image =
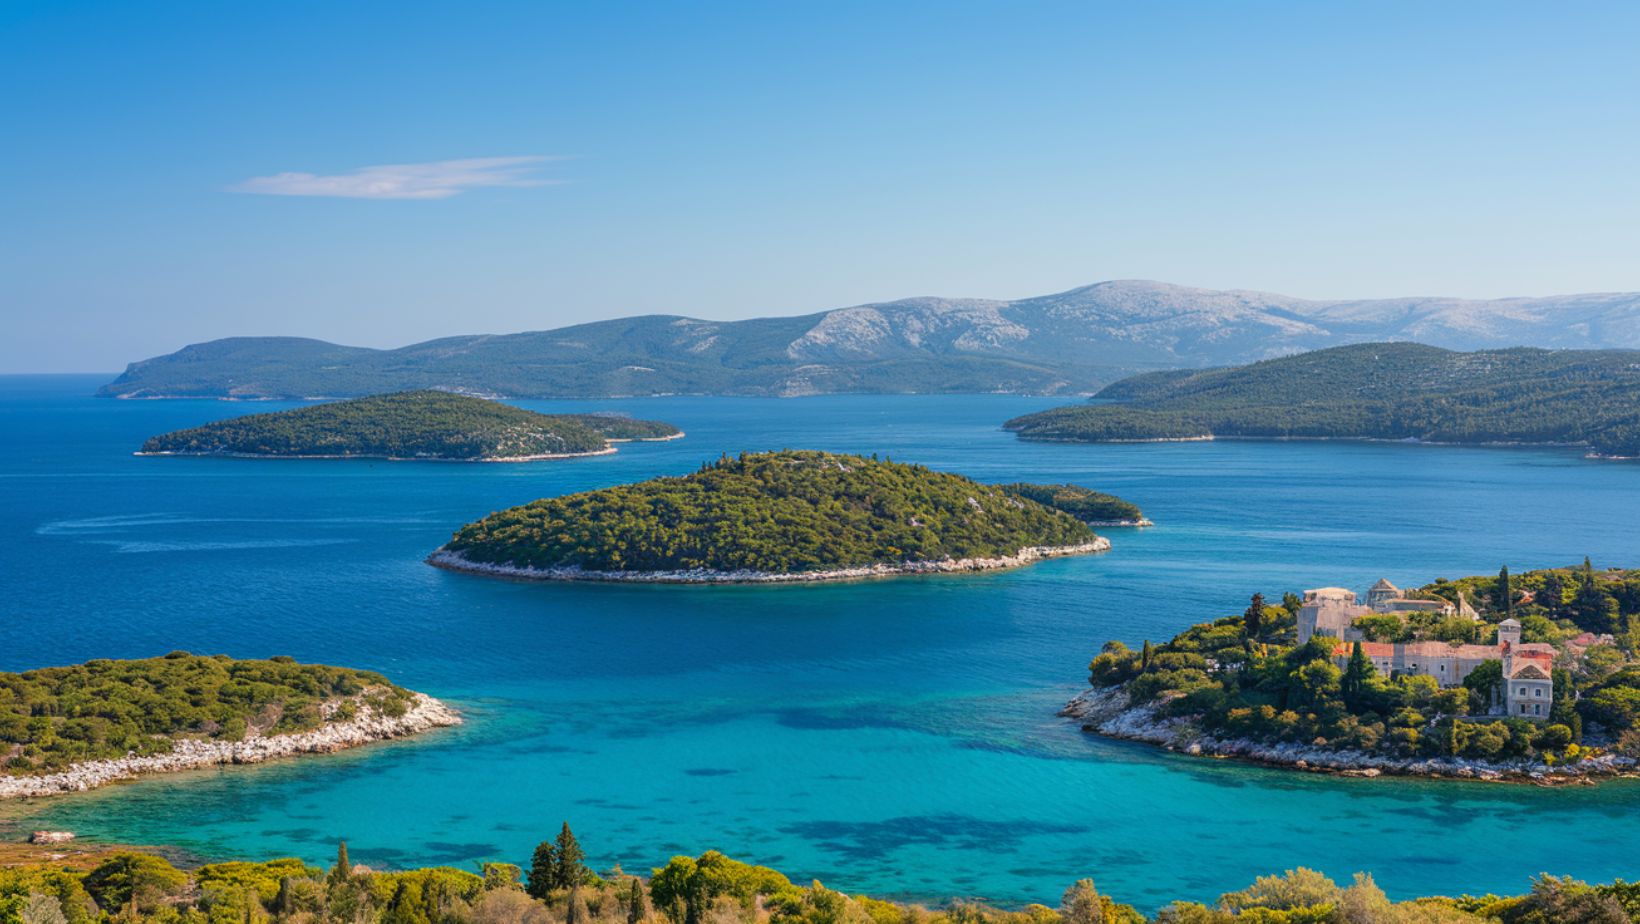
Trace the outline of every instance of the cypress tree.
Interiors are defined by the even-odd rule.
[[[1255,593],[1251,599],[1251,604],[1244,614],[1244,626],[1246,635],[1255,639],[1260,637],[1263,630],[1265,599],[1261,593]]]
[[[534,850],[526,883],[526,892],[535,899],[546,901],[556,886],[558,868],[554,844],[549,841],[542,841]]]
[[[350,881],[353,874],[345,839],[339,842],[337,854],[337,860],[327,876],[327,885],[333,886]]]
[[[583,862],[585,855],[566,821],[563,825],[555,843],[556,857],[556,868],[555,883],[558,888],[573,888],[579,886],[586,878]]]
[[[1496,586],[1495,605],[1498,610],[1512,616],[1513,610],[1513,595],[1509,568],[1505,564],[1500,570]]]
[[[1356,641],[1347,667],[1341,679],[1341,691],[1346,703],[1352,707],[1358,704],[1369,680],[1375,674],[1376,669],[1364,653],[1363,645],[1360,641]]]
[[[645,896],[642,881],[634,875],[630,881],[627,904],[627,924],[638,924],[645,917]]]
[[[1154,652],[1152,643],[1148,639],[1143,642],[1141,654],[1141,671],[1148,671],[1152,663]]]

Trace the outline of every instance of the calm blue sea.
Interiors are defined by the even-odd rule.
[[[0,377],[0,670],[186,650],[257,657],[275,654],[371,668],[458,704],[472,720],[462,729],[331,757],[145,781],[55,800],[0,806],[0,828],[65,827],[100,839],[175,846],[207,858],[295,855],[323,862],[345,836],[356,861],[390,866],[523,859],[568,819],[598,864],[643,868],[710,848],[849,890],[937,900],[1052,901],[1078,876],[1145,907],[1179,896],[1206,900],[1264,873],[1306,864],[1338,877],[1368,869],[1397,897],[1457,888],[1518,891],[1544,869],[1594,879],[1640,876],[1639,785],[1563,790],[1317,777],[1175,756],[1085,736],[1055,716],[1103,639],[1163,639],[1188,623],[1241,610],[1250,592],[1431,578],[1582,561],[1640,564],[1640,464],[1585,462],[1575,452],[1366,444],[1199,443],[1110,446],[1023,445],[997,428],[1002,419],[1062,402],[1010,397],[679,398],[521,404],[546,410],[614,409],[675,422],[689,433],[679,442],[625,445],[615,457],[518,465],[136,458],[130,453],[150,434],[277,406],[200,401],[120,402],[88,397],[103,377]],[[1002,573],[804,587],[726,588],[515,584],[437,571],[420,560],[466,520],[534,498],[690,470],[721,453],[790,447],[879,453],[989,480],[1073,481],[1134,499],[1160,524],[1152,530],[1113,530],[1114,551]]]

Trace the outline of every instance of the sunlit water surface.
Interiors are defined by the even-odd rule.
[[[545,410],[614,409],[675,422],[689,433],[677,442],[624,445],[616,456],[520,465],[135,458],[130,452],[153,433],[282,405],[91,399],[97,377],[0,377],[0,670],[186,650],[258,657],[273,654],[371,668],[457,704],[471,720],[463,728],[329,757],[147,780],[74,797],[0,806],[0,826],[68,828],[101,840],[176,846],[203,858],[294,856],[323,862],[344,836],[355,860],[387,866],[522,859],[567,818],[598,863],[644,868],[709,847],[851,891],[937,900],[1052,901],[1072,879],[1091,874],[1105,890],[1149,908],[1175,896],[1207,900],[1266,872],[1307,864],[1338,877],[1370,869],[1393,894],[1521,889],[1543,869],[1597,879],[1639,875],[1638,785],[1565,789],[1327,778],[1190,758],[1088,737],[1056,716],[1103,639],[1163,639],[1190,622],[1241,610],[1250,591],[1399,582],[1577,561],[1640,564],[1640,465],[1583,461],[1575,452],[1350,444],[1199,443],[1081,447],[1018,443],[997,424],[1057,400],[1005,397],[679,398],[521,404]],[[692,470],[719,453],[792,447],[882,454],[988,480],[1074,481],[1132,498],[1159,523],[1153,530],[1111,530],[1115,550],[1010,572],[798,587],[646,587],[509,583],[434,570],[421,560],[464,521],[529,499]]]

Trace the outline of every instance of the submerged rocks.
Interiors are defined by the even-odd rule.
[[[380,740],[410,736],[436,728],[461,724],[460,714],[440,701],[422,693],[412,693],[413,701],[403,715],[393,716],[374,711],[362,696],[356,698],[357,716],[344,721],[332,722],[310,731],[230,742],[184,738],[175,740],[169,753],[84,762],[46,775],[0,777],[0,799],[48,796],[92,789],[107,783],[146,774],[172,772],[217,766],[259,763],[271,759],[302,754],[331,753]]]
[[[1528,761],[1497,762],[1445,757],[1402,757],[1347,750],[1333,750],[1313,745],[1218,738],[1205,732],[1187,718],[1161,715],[1157,704],[1134,705],[1126,691],[1119,687],[1093,688],[1075,697],[1059,713],[1080,722],[1083,730],[1108,737],[1145,742],[1194,755],[1234,758],[1312,772],[1322,772],[1364,778],[1392,775],[1491,781],[1531,782],[1541,785],[1591,784],[1596,777],[1634,776],[1638,766],[1634,759],[1609,753],[1572,763],[1552,766]]]
[[[74,840],[76,836],[73,832],[39,830],[31,833],[28,843],[38,845],[44,845],[68,843]]]

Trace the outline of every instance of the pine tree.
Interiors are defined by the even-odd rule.
[[[564,822],[555,843],[556,859],[555,884],[557,888],[572,888],[578,886],[585,880],[584,853],[568,824]]]
[[[558,868],[554,844],[549,841],[542,841],[534,850],[526,883],[526,891],[531,897],[543,901],[547,900],[556,887]]]
[[[1506,614],[1513,615],[1513,595],[1509,568],[1505,564],[1500,570],[1495,590],[1495,606],[1497,610]]]
[[[1244,624],[1245,632],[1248,637],[1256,639],[1262,635],[1264,619],[1265,599],[1261,593],[1255,593],[1251,599],[1251,604],[1244,614]]]
[[[627,924],[637,924],[645,918],[646,902],[642,881],[634,875],[630,881],[627,899]]]

